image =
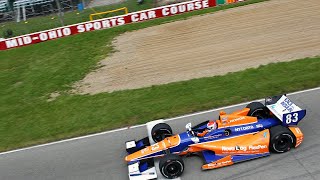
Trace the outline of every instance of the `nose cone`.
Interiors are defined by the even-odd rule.
[[[180,139],[179,135],[175,135],[164,139],[164,140],[140,150],[128,155],[125,157],[125,161],[129,162],[132,161],[149,158],[154,156],[158,156],[164,153],[161,151],[168,149],[168,148],[176,146],[180,144]]]

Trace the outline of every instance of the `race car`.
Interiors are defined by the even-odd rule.
[[[130,180],[141,179],[157,179],[158,175],[154,164],[155,160],[159,161],[159,170],[164,177],[169,179],[173,179],[182,175],[184,171],[184,163],[182,157],[186,157],[193,154],[198,155],[204,160],[203,170],[213,169],[231,165],[236,163],[270,155],[271,152],[278,153],[283,153],[288,151],[292,148],[298,147],[303,140],[303,134],[297,124],[306,116],[306,110],[303,110],[295,104],[284,94],[279,96],[269,97],[265,99],[265,105],[259,102],[252,102],[243,109],[227,114],[223,111],[220,112],[220,116],[215,120],[208,120],[193,127],[190,122],[186,126],[186,131],[179,134],[174,135],[170,126],[162,121],[157,121],[147,124],[149,136],[135,142],[134,140],[126,142],[126,150],[128,154],[124,159],[128,163],[129,177]]]

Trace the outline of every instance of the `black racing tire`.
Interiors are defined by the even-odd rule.
[[[160,123],[156,125],[152,128],[151,133],[152,138],[155,142],[159,142],[163,140],[164,138],[169,137],[173,135],[172,129],[168,124],[164,123]]]
[[[296,138],[289,128],[279,125],[278,126],[272,127],[270,130],[270,139],[269,148],[271,152],[279,153],[283,153],[288,151],[292,148],[295,147],[296,142]]]
[[[245,107],[250,109],[249,113],[248,111],[248,116],[257,117],[259,119],[265,119],[270,117],[270,113],[267,107],[262,104],[263,103],[257,102],[252,102]]]
[[[173,154],[169,154],[160,159],[159,166],[160,171],[163,176],[168,179],[172,179],[180,177],[184,171],[184,163],[182,159],[179,155]]]

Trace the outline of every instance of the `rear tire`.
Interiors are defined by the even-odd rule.
[[[169,137],[173,135],[171,127],[169,125],[165,123],[161,123],[157,124],[152,128],[151,133],[152,138],[155,142],[159,142],[163,140],[164,138]]]
[[[286,127],[284,127],[280,125],[273,127],[270,130],[270,142],[269,147],[270,151],[277,153],[283,153],[288,151],[295,146],[296,142],[296,139],[293,133]]]
[[[252,102],[245,107],[250,109],[249,113],[248,111],[248,116],[257,117],[259,119],[264,119],[269,118],[270,114],[269,116],[269,111],[267,107],[265,107],[262,103],[258,102]]]
[[[163,176],[169,179],[172,179],[177,178],[182,175],[182,174],[184,170],[184,164],[182,159],[179,155],[173,154],[169,154],[160,159],[159,166],[160,171]]]

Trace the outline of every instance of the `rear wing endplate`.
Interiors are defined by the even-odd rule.
[[[295,104],[285,95],[280,95],[282,96],[278,96],[270,97],[266,98],[265,103],[266,107],[281,121],[283,125],[287,126],[296,125],[304,118],[306,114],[306,110],[302,109]]]

